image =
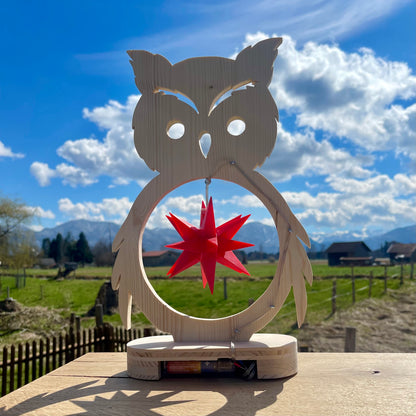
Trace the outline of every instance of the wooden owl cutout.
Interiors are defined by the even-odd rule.
[[[310,247],[307,234],[280,194],[270,182],[254,169],[262,164],[272,151],[276,138],[278,111],[268,88],[273,74],[273,65],[281,37],[262,41],[241,51],[234,60],[218,57],[205,57],[188,59],[173,65],[162,56],[139,50],[128,51],[135,74],[135,82],[142,95],[136,107],[133,117],[134,138],[137,151],[151,169],[160,172],[139,194],[113,243],[113,251],[118,252],[112,275],[112,287],[119,290],[120,314],[124,325],[129,329],[132,299],[154,326],[163,331],[171,333],[175,341],[248,341],[253,333],[263,328],[279,311],[292,287],[296,303],[298,322],[302,324],[306,311],[306,298],[305,279],[312,283],[312,270],[302,243]],[[263,295],[244,311],[228,317],[217,319],[203,319],[182,314],[164,302],[156,293],[147,278],[142,259],[142,237],[148,218],[164,196],[182,184],[202,178],[226,180],[242,186],[261,200],[273,219],[279,236],[280,256],[275,276]],[[176,122],[184,125],[184,133],[180,138],[172,139],[168,131]],[[245,129],[237,134],[230,133],[228,127],[236,119],[244,123]],[[203,153],[199,140],[205,134],[210,134],[211,145],[208,152]]]

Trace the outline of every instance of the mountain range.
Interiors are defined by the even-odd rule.
[[[52,228],[46,228],[35,233],[35,238],[40,247],[44,238],[48,238],[52,240],[59,232],[64,238],[69,232],[75,240],[80,234],[83,231],[91,247],[100,241],[110,244],[115,236],[119,229],[119,225],[111,222],[100,222],[85,220],[73,220],[59,225]],[[333,242],[345,241],[364,241],[370,249],[375,250],[379,249],[386,242],[394,241],[404,243],[416,243],[416,225],[406,226],[408,227],[396,228],[386,233],[370,236],[364,239],[355,237],[353,233],[347,234],[343,234],[342,237],[334,235],[329,235],[317,241],[311,240],[312,246],[311,251],[323,251],[330,246]],[[277,233],[274,227],[257,222],[251,222],[244,225],[236,235],[234,239],[255,244],[255,246],[244,250],[248,252],[253,251],[261,251],[267,253],[276,253],[279,247],[278,242]],[[161,250],[167,244],[182,240],[177,232],[172,228],[156,228],[154,229],[145,229],[143,240],[143,249],[146,251]]]

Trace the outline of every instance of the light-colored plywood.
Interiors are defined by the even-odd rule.
[[[204,416],[210,415],[233,416],[261,415],[266,416],[334,416],[368,415],[387,416],[414,416],[416,412],[416,354],[332,353],[298,353],[299,370],[296,377],[276,380],[248,381],[232,378],[203,378],[199,377],[162,379],[156,383],[126,377],[126,353],[111,354],[107,353],[90,353],[62,367],[62,373],[53,372],[31,383],[0,399],[0,414],[6,416],[48,416],[81,415],[120,416],[141,414],[173,416],[183,415]],[[111,361],[114,365],[106,366]]]
[[[132,377],[142,379],[160,379],[162,373],[154,371],[149,377],[148,365],[161,362],[176,361],[216,361],[220,359],[229,359],[233,361],[257,361],[257,378],[264,379],[282,378],[294,375],[297,371],[297,341],[293,336],[270,334],[254,334],[249,341],[237,342],[212,342],[208,343],[196,342],[176,342],[171,335],[141,338],[127,343],[128,367],[128,374]]]
[[[113,250],[118,252],[112,276],[112,287],[119,290],[120,313],[125,326],[129,329],[132,299],[153,324],[162,331],[171,333],[177,342],[233,342],[248,341],[253,334],[263,328],[279,312],[292,286],[294,290],[299,325],[303,322],[306,311],[306,297],[305,280],[312,283],[312,271],[302,243],[310,245],[307,234],[280,194],[269,181],[253,169],[261,165],[271,152],[276,139],[278,112],[268,88],[273,74],[273,65],[281,38],[265,40],[240,52],[235,60],[216,57],[192,58],[173,65],[162,56],[143,51],[129,51],[137,85],[142,95],[134,112],[133,121],[135,145],[138,152],[150,168],[161,172],[139,194],[113,243]],[[142,237],[147,222],[152,212],[163,197],[182,184],[205,178],[229,181],[241,186],[258,197],[268,210],[275,223],[280,245],[280,258],[274,278],[265,293],[247,309],[235,315],[219,319],[202,319],[179,313],[161,299],[148,281],[142,259]],[[245,130],[236,136],[228,132],[227,126],[235,119],[245,122]],[[168,136],[168,130],[175,123],[182,123],[186,130],[181,138],[173,139]],[[211,137],[211,146],[208,153],[202,154],[199,139],[207,132]]]

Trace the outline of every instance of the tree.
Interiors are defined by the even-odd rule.
[[[92,254],[87,240],[85,235],[82,231],[79,235],[79,239],[76,243],[76,248],[75,261],[81,263],[84,267],[85,263],[91,263],[93,259],[93,255]]]
[[[43,257],[51,257],[50,253],[50,249],[51,241],[49,238],[44,238],[42,241],[41,250],[42,248],[42,253]]]
[[[34,214],[33,210],[27,207],[23,202],[3,197],[0,197],[0,265],[8,265],[15,268],[27,267],[32,265],[36,252],[33,237],[33,233],[23,228],[22,225],[29,222],[33,218]]]
[[[76,241],[72,236],[72,235],[69,231],[63,241],[63,252],[65,260],[72,262],[76,261],[77,255],[77,245]]]
[[[52,240],[50,244],[49,255],[50,257],[54,258],[55,262],[59,264],[63,261],[63,239],[62,234],[58,233],[55,239]]]
[[[94,258],[95,265],[99,267],[104,266],[113,266],[114,262],[114,256],[111,249],[111,244],[105,243],[105,242],[101,240],[101,241],[97,242],[93,248],[92,251]]]
[[[27,207],[23,202],[2,197],[0,197],[0,239],[2,239],[17,229],[19,226],[28,222],[33,218],[34,214],[33,210]]]

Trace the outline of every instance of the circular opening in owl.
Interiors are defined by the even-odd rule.
[[[209,185],[202,180],[183,185],[170,193],[157,205],[148,221],[143,235],[142,254],[143,262],[148,280],[158,294],[165,302],[178,311],[194,317],[213,319],[228,316],[241,312],[258,299],[268,287],[275,273],[278,254],[278,241],[276,229],[270,214],[258,198],[240,186],[222,180],[212,180]],[[208,186],[208,201],[206,201],[206,190]]]
[[[169,123],[167,127],[167,134],[169,138],[176,140],[176,139],[180,139],[184,135],[185,131],[185,127],[182,123],[178,122],[172,123],[174,124]]]
[[[240,119],[234,119],[228,123],[227,129],[228,133],[234,136],[238,136],[242,134],[245,130],[246,129],[246,125],[244,121]]]

